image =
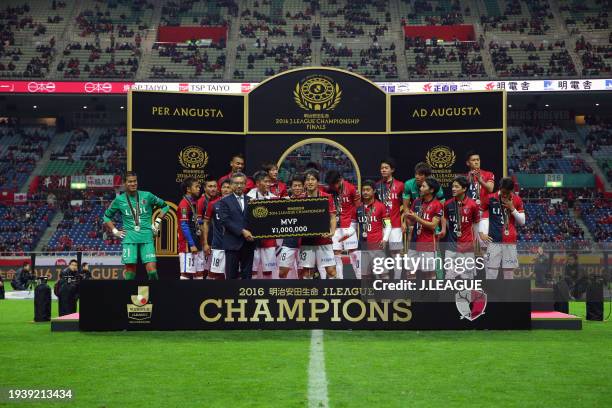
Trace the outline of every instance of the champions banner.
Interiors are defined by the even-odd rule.
[[[384,301],[376,299],[376,290],[372,287],[362,287],[362,282],[355,280],[333,280],[183,281],[82,281],[80,297],[80,329],[86,331],[135,330],[209,330],[232,329],[343,329],[422,330],[461,330],[472,329],[523,330],[530,329],[530,306],[529,281],[487,281],[481,290],[466,289],[458,290],[451,289],[435,292],[437,298],[420,301],[423,291],[399,292],[397,297]],[[454,285],[468,285],[467,281],[455,281]]]

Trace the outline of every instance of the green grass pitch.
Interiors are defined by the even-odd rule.
[[[301,407],[308,406],[308,376],[311,331],[247,331],[175,332],[51,333],[48,323],[33,323],[33,302],[26,300],[0,300],[0,341],[3,351],[0,373],[0,387],[35,388],[72,388],[74,395],[72,402],[3,403],[7,406],[64,407]],[[612,364],[612,327],[609,322],[585,322],[582,331],[508,331],[418,332],[324,331],[324,351],[329,407],[449,407],[458,406],[575,407],[612,407],[610,380]],[[573,312],[584,316],[584,304],[572,304]],[[52,315],[57,315],[57,305],[54,301]]]

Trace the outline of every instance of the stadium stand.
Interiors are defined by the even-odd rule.
[[[146,34],[146,30],[150,28],[153,9],[153,4],[143,0],[134,1],[120,0],[114,0],[109,2],[95,1],[85,1],[81,6],[81,11],[74,19],[74,26],[71,30],[69,40],[63,50],[56,68],[59,77],[67,79],[134,79],[140,63],[142,41]]]
[[[160,23],[161,26],[190,26],[194,25],[207,26],[225,26],[229,24],[228,16],[237,16],[238,9],[238,5],[235,1],[229,0],[207,1],[209,0],[183,0],[181,1],[169,1],[162,5],[162,13]]]
[[[345,69],[362,75],[373,80],[383,80],[398,79],[397,64],[397,55],[395,51],[395,44],[393,43],[386,47],[374,43],[367,48],[343,46],[335,47],[324,38],[321,49],[323,57],[321,65],[335,67]]]
[[[63,218],[46,247],[44,251],[120,251],[121,247],[120,241],[103,228],[103,213],[115,196],[114,192],[97,193],[93,191],[86,191],[81,194],[73,194],[70,202],[64,202]],[[119,218],[115,221],[119,223]]]
[[[379,0],[358,0],[354,1],[340,0],[335,1],[325,2],[321,4],[321,20],[322,32],[324,36],[335,39],[348,38],[367,38],[385,40],[391,40],[391,34],[389,28],[391,22],[391,18],[388,2]]]
[[[236,68],[233,74],[234,79],[245,80],[255,80],[282,72],[288,69],[310,65],[312,52],[310,40],[302,42],[298,40],[294,43],[285,42],[271,45],[266,38],[262,41],[258,40],[253,44],[246,42],[237,47],[236,64]]]
[[[584,160],[577,155],[582,152],[577,143],[578,134],[552,125],[537,126],[508,127],[508,165],[510,174],[517,173],[590,173],[593,171]]]
[[[469,16],[471,12],[469,5],[461,6],[461,2],[457,0],[438,0],[434,1],[414,0],[399,0],[399,9],[402,26],[409,25],[451,25],[462,24],[465,22],[464,15]]]
[[[49,226],[49,222],[56,210],[45,202],[35,200],[39,197],[31,197],[34,198],[24,205],[7,206],[0,204],[0,253],[10,253],[17,254],[34,250],[37,243],[43,233]]]
[[[595,124],[591,124],[581,127],[579,131],[584,140],[586,147],[586,152],[594,158],[606,176],[608,181],[612,181],[612,124],[605,122]]]
[[[593,238],[597,242],[612,242],[612,205],[610,200],[602,199],[584,201],[580,206],[581,217],[587,226]]]
[[[565,249],[576,248],[585,244],[585,236],[584,232],[577,223],[568,207],[567,202],[561,203],[554,203],[549,199],[542,199],[524,202],[526,215],[531,221],[524,226],[519,228],[519,233],[520,249],[531,249],[535,243],[536,247],[543,244],[553,243],[557,247],[561,244],[565,245]]]
[[[38,2],[31,6],[28,2],[8,0],[2,2],[0,13],[0,77],[9,78],[41,78],[47,76],[53,68],[52,64],[56,54],[56,42],[64,30],[70,10],[63,1],[50,1]]]
[[[554,21],[554,18],[547,0],[528,0],[524,1],[516,0],[484,0],[485,8],[488,14],[480,16],[480,20],[485,32],[507,38],[514,37],[518,34],[523,35],[554,35],[557,31]]]
[[[406,50],[406,61],[408,68],[408,72],[411,77],[446,78],[474,78],[485,77],[486,74],[482,58],[480,54],[481,48],[478,42],[463,42],[455,41],[451,44],[435,41],[428,41],[418,38],[406,38],[405,46]]]
[[[581,60],[583,67],[582,76],[599,76],[610,75],[611,67],[608,61],[612,58],[612,33],[611,33],[606,45],[595,45],[588,41],[582,36],[576,40],[576,46],[575,50]]]
[[[566,48],[565,41],[558,40],[553,43],[545,42],[534,43],[533,41],[522,41],[518,44],[513,41],[508,41],[502,44],[492,41],[489,44],[489,49],[494,67],[498,76],[503,78],[508,77],[531,77],[535,76],[556,77],[561,77],[574,76],[577,74],[575,66],[570,55]]]
[[[58,136],[56,141],[57,151],[51,153],[51,159],[46,168],[42,170],[41,175],[46,176],[58,175],[56,176],[107,174],[115,174],[118,169],[125,168],[126,158],[126,128],[84,128],[75,130],[70,133]]]
[[[53,130],[45,127],[25,127],[10,125],[4,125],[0,127],[0,189],[8,191],[16,191],[23,186],[35,167],[36,163],[43,155],[53,136]]]
[[[609,22],[610,2],[606,0],[585,0],[581,1],[565,0],[559,0],[559,9],[564,19],[564,22],[571,31],[576,34],[580,33],[599,32],[609,30]]]
[[[466,3],[455,0],[356,0],[309,1],[305,0],[162,0],[155,2],[144,0],[132,2],[127,0],[68,2],[41,0],[29,1],[9,0],[0,7],[0,78],[179,80],[214,80],[227,79],[256,81],[291,68],[317,64],[348,69],[376,80],[419,78],[475,78],[608,76],[610,72],[611,42],[608,13],[609,0],[574,1],[518,0],[486,0]],[[227,28],[227,39],[188,43],[155,42],[156,29],[166,27],[194,27]],[[403,38],[403,29],[434,26],[467,27],[474,34],[468,39],[445,38],[444,42],[431,33]]]
[[[180,47],[175,44],[155,44],[153,48],[153,53],[150,60],[150,77],[153,79],[176,79],[219,80],[223,78],[226,62],[225,44],[216,44],[204,47],[193,44],[185,47]]]

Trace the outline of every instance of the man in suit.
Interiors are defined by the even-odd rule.
[[[247,177],[242,173],[238,172],[231,175],[231,184],[233,193],[220,200],[219,211],[219,220],[221,225],[224,229],[223,240],[223,249],[225,250],[226,262],[226,275],[227,279],[238,279],[239,274],[242,279],[251,279],[254,251],[255,247],[253,237],[250,231],[246,229],[247,225],[247,218],[246,211],[249,198],[244,192],[246,185]]]

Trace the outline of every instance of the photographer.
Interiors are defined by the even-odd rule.
[[[551,281],[551,277],[549,271],[549,255],[545,254],[542,246],[539,246],[534,260],[534,271],[536,279],[535,285],[539,288],[544,287]]]
[[[89,269],[89,264],[86,262],[84,262],[81,267],[80,275],[80,279],[83,280],[88,280],[93,278]]]
[[[564,279],[569,289],[572,298],[577,299],[581,299],[587,291],[588,283],[588,276],[580,270],[577,254],[573,253],[568,255],[564,271]]]
[[[54,291],[59,301],[59,315],[61,316],[77,312],[76,311],[76,304],[78,297],[78,286],[81,276],[78,270],[78,263],[76,259],[71,259],[68,266],[60,274],[60,278],[56,284]]]
[[[17,270],[11,282],[11,284],[14,290],[27,290],[29,282],[33,277],[30,271],[30,265],[28,262],[24,262],[22,267]]]

